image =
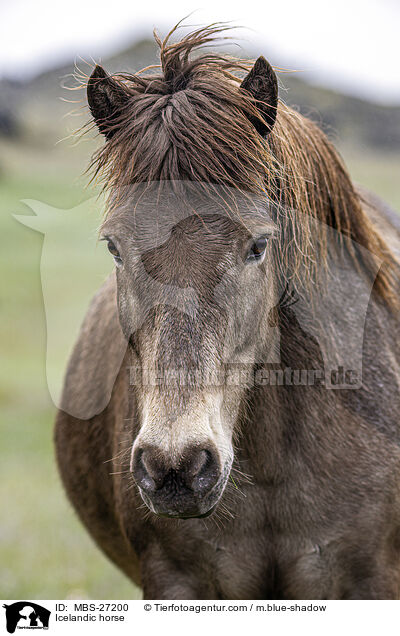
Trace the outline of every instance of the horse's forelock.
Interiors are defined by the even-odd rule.
[[[392,258],[388,249],[369,221],[345,167],[333,146],[317,126],[283,104],[279,104],[276,125],[265,141],[249,121],[257,115],[256,105],[245,91],[240,90],[239,72],[249,68],[249,61],[234,60],[215,54],[205,54],[192,58],[193,51],[214,41],[223,27],[211,26],[191,33],[178,42],[170,42],[171,32],[163,42],[156,36],[160,51],[161,66],[158,73],[144,73],[115,75],[114,79],[127,91],[129,98],[118,117],[114,119],[115,132],[110,140],[97,151],[91,164],[96,175],[101,176],[106,187],[118,188],[140,182],[175,181],[193,181],[206,184],[222,184],[246,192],[266,191],[271,199],[282,206],[283,212],[278,220],[282,227],[282,242],[276,260],[277,268],[302,283],[313,278],[314,250],[318,250],[319,264],[327,257],[327,227],[332,227],[347,241],[350,250],[352,241],[362,245],[371,254],[370,261],[361,264],[367,270],[375,271],[374,260],[383,263],[375,284],[377,291],[386,299],[392,299]],[[307,223],[307,215],[321,223]]]

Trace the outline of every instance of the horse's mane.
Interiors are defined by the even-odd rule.
[[[393,258],[388,248],[364,212],[360,198],[338,153],[322,131],[312,122],[280,101],[274,128],[265,141],[249,121],[259,116],[250,94],[240,89],[240,76],[252,66],[250,62],[212,53],[198,52],[199,48],[214,44],[219,33],[224,30],[223,25],[214,25],[194,31],[177,42],[171,42],[172,30],[163,42],[155,35],[156,41],[160,48],[160,66],[147,68],[135,74],[117,74],[112,77],[130,95],[119,116],[113,120],[113,135],[94,155],[91,166],[107,187],[117,188],[139,182],[172,181],[184,180],[225,185],[243,192],[266,192],[272,201],[278,204],[282,240],[276,256],[277,266],[295,281],[313,280],[315,262],[328,261],[328,227],[337,230],[340,244],[353,256],[357,267],[367,275],[375,276],[377,264],[381,265],[374,287],[378,294],[390,304],[394,298],[392,278]],[[360,244],[367,252],[353,247]]]

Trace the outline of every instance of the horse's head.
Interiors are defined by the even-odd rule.
[[[103,226],[102,233],[116,262],[120,319],[134,356],[135,369],[132,374],[142,426],[133,447],[131,468],[145,501],[156,512],[173,515],[196,516],[207,513],[219,499],[229,475],[233,457],[232,437],[245,387],[244,373],[272,344],[269,310],[276,304],[276,287],[273,275],[271,243],[274,239],[275,225],[268,217],[265,204],[259,215],[253,210],[253,219],[233,220],[213,203],[193,202],[193,196],[179,215],[180,196],[170,195],[162,204],[157,183],[156,192],[140,193],[140,203],[128,205],[129,213],[112,215]],[[152,198],[154,215],[146,198]],[[163,211],[170,221],[162,223]],[[196,214],[187,211],[196,208]]]
[[[136,424],[131,433],[131,469],[145,503],[156,513],[179,517],[201,516],[210,512],[222,495],[231,469],[236,424],[244,420],[239,411],[246,403],[246,382],[225,374],[242,365],[252,370],[269,356],[276,343],[275,318],[287,329],[283,302],[278,312],[274,312],[284,284],[311,297],[314,309],[322,281],[343,281],[343,253],[358,273],[361,265],[372,282],[382,263],[374,288],[385,298],[391,298],[391,262],[384,244],[371,229],[358,196],[334,148],[313,123],[280,103],[277,120],[277,82],[273,69],[260,57],[241,82],[234,72],[247,69],[246,63],[211,54],[190,57],[194,47],[208,45],[222,28],[216,26],[198,30],[175,43],[161,42],[161,71],[157,74],[108,76],[101,67],[96,67],[88,83],[88,101],[94,120],[107,141],[95,156],[94,165],[111,191],[110,206],[102,231],[116,264],[120,321],[129,343],[135,369],[133,395]],[[328,307],[342,306],[328,284],[330,294],[325,294],[317,327],[330,323],[335,315]],[[290,347],[283,336],[282,349]],[[353,245],[364,247],[364,256]]]
[[[164,54],[164,76],[154,78],[141,77],[125,86],[97,67],[88,85],[90,108],[101,131],[107,136],[109,167],[118,164],[119,184],[111,173],[115,186],[110,211],[101,231],[116,264],[120,321],[132,352],[135,402],[140,427],[132,448],[131,469],[144,501],[153,512],[167,516],[187,518],[208,515],[222,496],[232,465],[235,427],[246,389],[242,371],[249,368],[274,345],[268,311],[275,306],[277,292],[271,247],[277,228],[268,209],[267,197],[259,181],[263,138],[274,125],[277,103],[276,78],[269,64],[260,58],[240,86],[222,74],[218,78],[211,63],[211,78],[207,76],[204,64],[181,62],[182,52]]]

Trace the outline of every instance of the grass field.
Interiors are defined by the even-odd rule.
[[[0,441],[1,454],[0,471],[2,520],[0,526],[0,598],[96,598],[119,599],[138,598],[140,594],[93,544],[76,517],[64,494],[55,466],[52,441],[54,410],[47,387],[45,370],[46,328],[39,267],[43,236],[16,222],[11,214],[28,214],[28,209],[20,201],[27,198],[42,201],[59,208],[71,208],[88,199],[93,193],[84,189],[85,180],[80,177],[90,151],[90,145],[71,149],[68,144],[51,149],[30,144],[19,145],[0,142],[0,225],[2,244],[0,252],[2,320],[0,326],[2,361],[0,369],[0,388],[1,418]],[[382,156],[345,151],[351,171],[356,180],[376,191],[400,210],[400,155]],[[64,295],[60,294],[60,313]]]
[[[140,593],[98,550],[80,524],[66,498],[55,468],[52,438],[54,408],[48,392],[45,373],[46,327],[39,268],[43,235],[19,224],[11,214],[29,214],[29,209],[19,201],[27,198],[43,201],[59,208],[70,208],[89,198],[91,193],[83,189],[83,181],[75,183],[83,169],[72,148],[73,160],[66,160],[61,151],[43,152],[39,149],[5,145],[0,148],[3,162],[0,178],[0,226],[3,246],[0,251],[2,320],[0,326],[2,361],[0,369],[0,399],[1,417],[0,440],[1,455],[0,470],[2,520],[0,524],[0,598],[137,598]]]

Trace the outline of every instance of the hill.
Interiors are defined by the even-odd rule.
[[[281,88],[280,95],[283,100],[314,120],[339,144],[362,149],[376,149],[387,152],[400,151],[400,107],[390,107],[370,102],[307,83],[298,74],[280,73],[279,78]],[[59,138],[81,125],[87,118],[87,112],[85,108],[85,97],[82,91],[68,91],[65,87],[71,87],[74,83],[72,78],[73,64],[71,63],[59,68],[51,69],[24,83],[5,80],[0,81],[0,135],[15,136],[31,136],[44,142]],[[144,40],[102,62],[109,72],[124,71],[134,71],[151,64],[157,63],[157,51],[153,41]],[[81,114],[81,118],[71,120],[65,117],[74,107]],[[90,73],[90,65],[82,62],[77,64],[83,72]],[[62,100],[77,100],[78,103],[72,104]]]

